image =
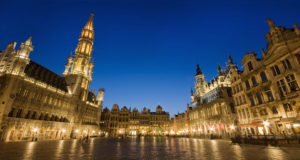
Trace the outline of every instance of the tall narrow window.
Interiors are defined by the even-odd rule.
[[[12,108],[8,115],[8,117],[13,117],[13,116],[15,109],[16,108]]]
[[[263,101],[261,93],[257,93],[256,95],[257,97],[258,103],[261,104],[263,103]]]
[[[274,76],[276,76],[280,74],[281,73],[279,67],[276,65],[272,67],[271,68],[273,75]]]
[[[266,82],[268,80],[266,75],[265,72],[261,72],[260,74],[262,82]]]
[[[286,79],[290,89],[292,92],[295,91],[297,91],[299,88],[297,83],[293,74],[289,74],[291,75],[286,76]]]
[[[256,78],[254,76],[250,79],[252,79],[253,86],[256,86],[257,84]]]
[[[272,108],[272,113],[274,114],[278,114],[278,111],[276,107],[274,105]]]
[[[276,82],[281,98],[282,97],[284,97],[286,95],[287,91],[287,89],[285,83],[283,79],[280,80]]]
[[[293,107],[288,103],[284,104],[283,104],[285,111],[288,112],[293,111]]]
[[[17,118],[21,118],[22,114],[22,109],[18,109],[17,115],[16,116]]]
[[[286,59],[282,61],[282,63],[285,69],[287,70],[288,69],[292,69],[292,67],[288,59]]]
[[[247,64],[249,71],[253,70],[253,66],[251,62],[251,61],[247,63]]]
[[[247,89],[250,89],[250,84],[248,80],[246,80],[245,84]]]
[[[251,106],[254,106],[255,104],[253,96],[250,94],[248,96],[251,103]]]
[[[273,95],[272,92],[268,86],[266,89],[265,87],[265,92],[268,98],[268,100],[269,102],[274,101]]]

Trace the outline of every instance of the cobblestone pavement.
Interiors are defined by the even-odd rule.
[[[262,160],[271,159],[285,160],[292,159],[300,159],[300,147],[276,147],[252,145],[243,145],[231,144],[231,142],[226,140],[209,140],[186,138],[152,137],[154,138],[139,138],[117,139],[100,138],[90,139],[89,143],[84,143],[79,140],[42,141],[38,142],[20,142],[0,143],[0,160],[28,160],[61,159],[65,160],[72,159],[97,159],[101,160],[116,159],[160,159],[164,160],[168,159],[172,160],[182,159],[186,160],[191,159],[229,159],[227,160],[238,159]]]

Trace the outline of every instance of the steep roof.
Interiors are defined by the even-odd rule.
[[[26,65],[25,71],[24,71],[27,76],[33,78],[37,80],[45,83],[55,88],[57,88],[66,92],[67,92],[67,84],[65,78],[53,72],[39,64],[31,60],[27,66]]]

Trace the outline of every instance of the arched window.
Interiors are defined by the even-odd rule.
[[[260,74],[262,82],[264,82],[268,80],[266,75],[265,72],[261,72]]]
[[[17,118],[21,118],[22,114],[22,109],[18,109],[17,115],[16,116]]]
[[[42,112],[39,117],[39,120],[43,120],[44,116]]]
[[[274,114],[278,114],[278,111],[276,107],[274,105],[272,108],[272,113]]]
[[[31,115],[31,119],[36,119],[36,112],[33,112],[32,117]]]
[[[8,115],[8,117],[13,117],[14,111],[15,113],[15,108],[12,108]]]

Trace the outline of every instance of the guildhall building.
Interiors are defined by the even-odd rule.
[[[92,76],[94,64],[91,60],[92,56],[94,36],[93,21],[93,13],[82,30],[79,39],[77,47],[73,56],[68,57],[63,76],[55,73],[34,61],[29,58],[30,53],[34,50],[31,37],[23,43],[21,43],[20,48],[16,49],[16,42],[10,43],[7,46],[0,54],[0,139],[3,141],[9,141],[59,139],[79,138],[85,136],[94,136],[100,134],[99,125],[101,113],[104,91],[103,89],[99,89],[98,94],[89,90],[90,84],[92,80]]]

